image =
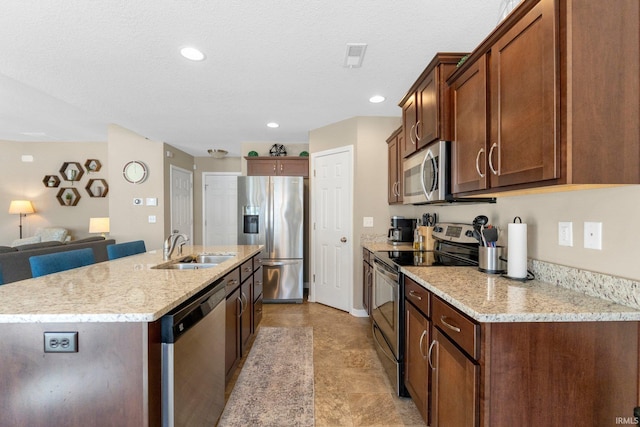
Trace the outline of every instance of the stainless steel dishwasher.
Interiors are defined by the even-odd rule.
[[[185,303],[161,318],[162,332],[162,423],[164,427],[183,426],[214,426],[222,412],[224,405],[225,375],[225,288],[223,279],[219,279]]]

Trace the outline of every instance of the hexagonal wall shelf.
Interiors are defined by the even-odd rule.
[[[57,175],[46,175],[43,179],[42,181],[45,186],[46,187],[53,188],[57,188],[61,182]]]
[[[98,197],[106,197],[109,190],[108,184],[107,184],[106,180],[102,179],[90,179],[85,187],[85,189],[91,198]]]
[[[87,159],[84,165],[85,168],[87,172],[91,173],[92,172],[96,172],[100,170],[102,165],[101,166],[101,162],[97,159]]]
[[[84,170],[79,162],[64,162],[60,170],[60,174],[65,181],[80,181],[84,173]]]
[[[62,187],[58,192],[56,197],[62,206],[76,206],[78,203],[81,197],[77,189],[70,187]]]

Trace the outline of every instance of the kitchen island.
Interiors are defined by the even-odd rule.
[[[215,247],[192,246],[184,248],[183,257],[203,253],[233,253],[234,257],[211,268],[183,270],[156,268],[169,262],[162,260],[162,251],[158,250],[0,286],[0,340],[2,397],[0,403],[3,425],[27,425],[31,426],[72,425],[160,426],[161,408],[161,354],[160,317],[192,297],[218,279],[224,277],[261,251],[261,245]],[[44,353],[44,332],[78,332],[78,351],[69,353]],[[174,255],[171,263],[182,257]]]

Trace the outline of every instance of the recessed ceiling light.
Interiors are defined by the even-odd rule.
[[[269,122],[268,124],[267,122],[267,127],[272,128],[278,128],[279,126],[279,124],[274,122]]]
[[[369,100],[369,102],[374,103],[380,103],[384,101],[385,101],[386,98],[384,96],[378,95],[374,95],[376,96],[372,96]]]
[[[204,60],[205,56],[201,51],[195,48],[191,47],[183,47],[180,51],[181,55],[186,58],[190,60],[196,61],[200,61]]]

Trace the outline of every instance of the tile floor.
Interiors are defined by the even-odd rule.
[[[425,426],[413,402],[409,399],[396,397],[377,357],[371,334],[369,319],[353,317],[347,313],[316,303],[309,303],[305,300],[304,304],[265,304],[261,326],[312,326],[314,337],[315,426],[386,426]],[[227,387],[227,396],[229,395],[242,366],[244,359]]]

